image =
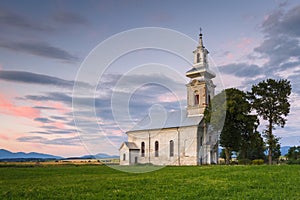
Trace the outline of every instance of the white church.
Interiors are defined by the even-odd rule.
[[[218,138],[216,134],[208,128],[204,120],[204,110],[209,104],[210,100],[214,95],[215,86],[212,80],[216,75],[209,69],[208,60],[207,61],[208,50],[203,46],[202,33],[199,34],[199,43],[197,47],[194,51],[194,63],[191,69],[185,73],[190,80],[186,85],[187,91],[187,105],[186,110],[166,113],[165,116],[149,116],[145,118],[131,130],[127,132],[128,142],[123,142],[119,150],[120,156],[120,165],[124,165],[145,164],[150,163],[154,165],[191,165],[214,164],[218,163]]]

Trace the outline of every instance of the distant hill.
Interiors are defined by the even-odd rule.
[[[63,158],[59,156],[49,155],[51,154],[46,154],[34,152],[26,153],[22,152],[18,152],[14,153],[4,149],[0,149],[0,158],[1,160],[6,159],[14,159],[12,160],[21,159],[61,159]]]
[[[47,154],[40,153],[34,152],[26,153],[22,152],[18,152],[14,153],[4,149],[0,149],[0,161],[28,161],[33,160],[31,161],[40,160],[47,160],[51,159],[51,160],[70,159],[96,159],[115,158],[119,158],[119,156],[113,155],[109,155],[104,153],[100,153],[95,155],[86,155],[82,156],[65,158],[58,156]]]
[[[99,159],[114,158],[119,158],[119,156],[115,155],[110,155],[103,153],[98,153],[100,154],[92,155],[86,155],[79,157],[70,157],[65,159]]]

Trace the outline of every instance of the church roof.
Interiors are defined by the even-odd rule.
[[[159,129],[166,128],[173,128],[180,127],[193,126],[197,125],[202,121],[203,117],[203,115],[197,116],[192,116],[188,117],[186,112],[185,110],[183,111],[179,111],[160,113],[153,113],[147,116],[142,120],[128,132],[132,131],[149,130]]]
[[[138,146],[133,142],[124,142],[123,144],[125,144],[129,149],[134,150],[139,150]],[[120,147],[122,148],[123,145]]]
[[[210,79],[215,77],[216,76],[214,72],[209,69],[204,67],[196,68],[193,67],[193,68],[186,72],[186,76],[191,78],[193,77],[206,76],[210,78]]]

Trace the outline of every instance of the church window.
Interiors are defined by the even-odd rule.
[[[204,145],[203,144],[203,137],[201,137],[200,140],[200,146]]]
[[[141,145],[141,157],[144,157],[145,155],[145,142],[142,142]]]
[[[172,140],[170,140],[170,157],[173,157],[174,155],[174,141]]]
[[[200,53],[197,53],[197,63],[201,62],[200,61]]]
[[[157,141],[155,141],[155,157],[158,157],[159,155],[159,142]]]
[[[197,105],[199,105],[199,94],[195,94],[194,104]]]
[[[124,152],[123,157],[123,161],[127,160],[126,159],[126,154]]]

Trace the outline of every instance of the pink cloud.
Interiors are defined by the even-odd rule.
[[[31,100],[32,103],[37,106],[45,106],[49,107],[54,108],[62,114],[68,113],[72,111],[70,107],[67,106],[60,102],[54,102],[48,101],[46,105],[45,102],[42,102]]]
[[[10,139],[8,136],[1,134],[0,135],[0,140],[6,140],[6,141]]]
[[[32,119],[36,118],[40,116],[40,111],[31,107],[27,106],[19,106],[14,104],[6,97],[2,94],[0,94],[0,113],[17,117],[23,117]]]
[[[184,99],[185,97],[180,99],[180,98],[170,93],[166,93],[168,94],[161,95],[158,97],[158,101],[161,102],[176,102]]]
[[[57,121],[54,122],[50,124],[58,128],[59,129],[65,129],[66,128],[64,123]]]

